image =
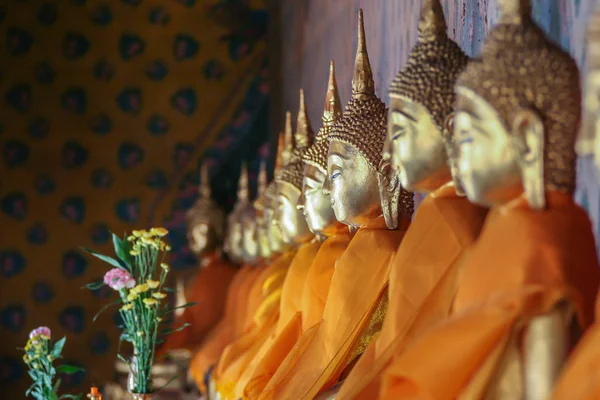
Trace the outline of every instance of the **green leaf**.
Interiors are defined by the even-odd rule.
[[[168,314],[173,312],[178,309],[188,308],[189,307],[194,306],[198,303],[194,302],[190,302],[183,305],[175,307],[169,308],[162,313],[161,316],[161,317]]]
[[[122,269],[126,270],[127,269],[123,267],[119,261],[111,257],[95,252],[95,251],[88,248],[82,247],[81,249],[113,266]]]
[[[85,369],[81,367],[65,364],[64,364],[57,367],[57,372],[69,375],[85,371]]]
[[[61,339],[57,341],[54,345],[51,353],[54,358],[59,358],[62,352],[64,345],[66,341],[66,336]]]
[[[70,394],[64,394],[60,396],[60,399],[73,399],[77,400],[81,399],[81,394],[76,395]]]
[[[116,234],[112,233],[113,242],[115,253],[124,266],[128,272],[132,273],[132,268],[133,262],[131,254],[129,253],[130,249],[129,244],[126,239],[120,239]]]
[[[54,385],[53,390],[54,392],[58,392],[59,386],[60,388],[61,380],[59,377]]]
[[[179,375],[175,375],[168,381],[163,385],[161,386],[157,389],[152,392],[155,393],[163,389],[173,382],[174,381],[179,377]]]
[[[107,304],[100,309],[95,315],[92,320],[94,323],[96,320],[100,315],[103,312],[108,308],[115,305],[119,304],[121,301],[122,300],[118,299]]]
[[[101,288],[101,287],[105,285],[105,284],[102,278],[100,280],[90,283],[84,286],[84,288],[91,290],[97,290]]]
[[[187,327],[192,325],[189,323],[184,323],[184,324],[177,328],[173,329],[166,329],[161,331],[162,334],[167,335],[172,333],[181,331]]]
[[[163,287],[162,291],[169,293],[176,293],[177,290],[173,288],[169,287]]]

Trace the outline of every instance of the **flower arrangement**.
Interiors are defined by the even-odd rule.
[[[72,374],[83,370],[82,368],[64,364],[56,367],[54,366],[54,362],[61,358],[61,354],[66,340],[66,336],[52,344],[51,339],[51,331],[48,327],[42,326],[31,331],[29,338],[25,347],[23,359],[29,370],[29,375],[33,381],[32,384],[26,392],[26,396],[32,395],[35,399],[42,400],[79,399],[80,395],[74,395],[68,394],[58,395],[57,392],[61,382],[59,378],[55,383],[55,377],[57,373]]]
[[[164,286],[170,267],[164,260],[171,247],[162,240],[169,232],[161,227],[148,230],[134,230],[132,234],[122,239],[113,234],[113,244],[117,258],[106,256],[85,248],[87,252],[111,265],[113,268],[106,272],[102,281],[87,285],[88,289],[96,290],[105,284],[118,293],[119,298],[102,308],[95,318],[109,306],[121,304],[119,311],[122,322],[122,332],[120,340],[132,343],[134,356],[128,361],[119,353],[118,357],[129,366],[132,381],[129,389],[132,393],[148,394],[154,391],[151,385],[151,372],[154,361],[156,345],[162,342],[162,337],[171,332],[186,328],[187,323],[175,329],[162,329],[163,324],[167,323],[165,316],[176,309],[191,306],[192,303],[177,307],[172,307],[164,300],[169,292],[175,291]]]

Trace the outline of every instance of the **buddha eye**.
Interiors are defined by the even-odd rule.
[[[330,178],[332,180],[334,180],[341,175],[341,172],[337,171],[333,173]]]
[[[406,127],[404,126],[395,125],[394,128],[394,134],[392,138],[392,140],[396,140],[400,138],[405,135],[406,131]]]

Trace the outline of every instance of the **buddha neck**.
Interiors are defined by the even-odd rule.
[[[414,191],[428,194],[435,191],[445,185],[452,181],[452,177],[451,172],[449,168],[445,168],[437,173],[431,175],[425,179],[419,182],[414,185]]]

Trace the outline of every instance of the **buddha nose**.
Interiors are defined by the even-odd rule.
[[[389,161],[391,160],[392,152],[392,143],[390,139],[386,138],[383,149],[382,154],[382,159],[385,161]]]
[[[323,194],[328,195],[330,195],[330,181],[329,177],[326,177],[326,178],[323,185],[322,190]]]

